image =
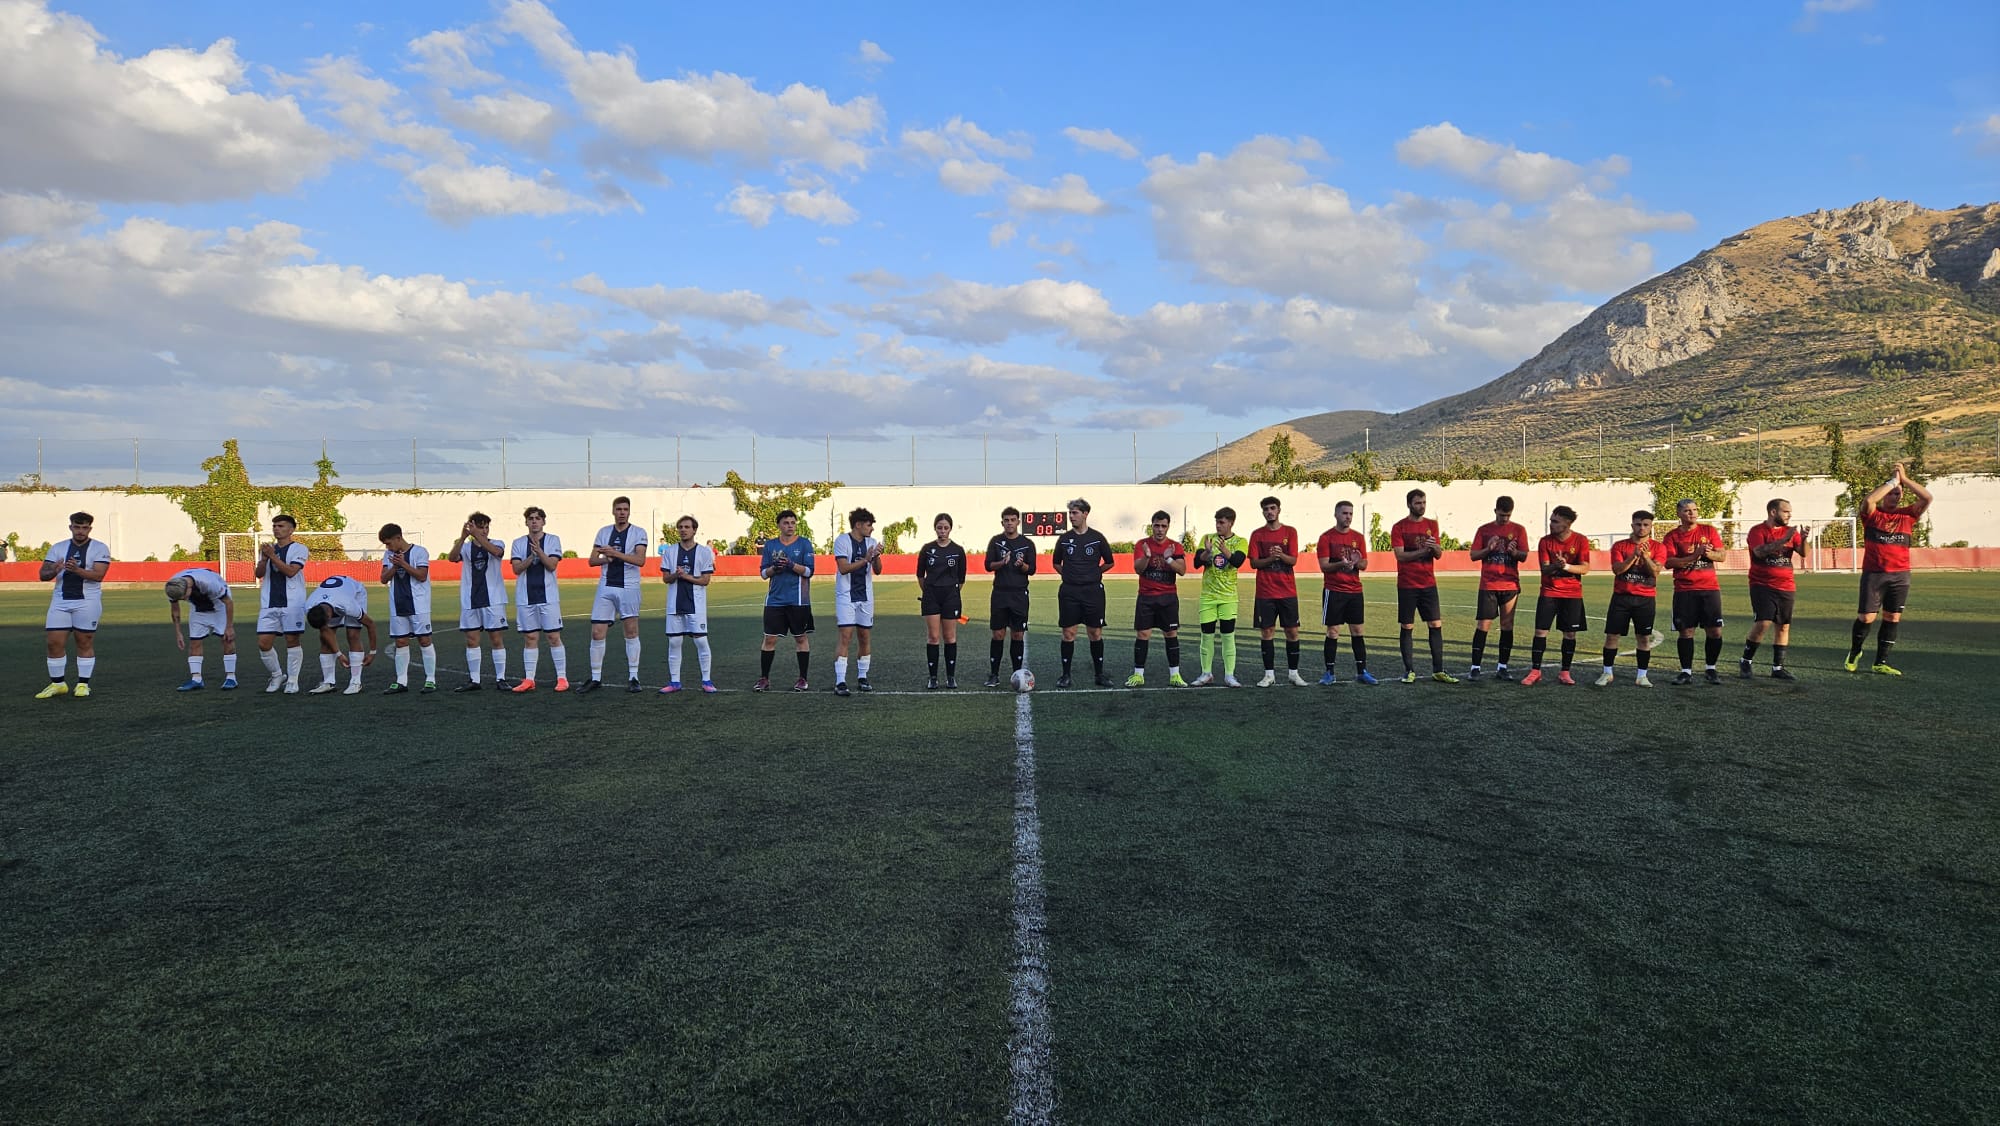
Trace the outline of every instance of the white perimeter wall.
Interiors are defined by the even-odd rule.
[[[1498,481],[1435,483],[1388,482],[1366,495],[1353,486],[1317,487],[1170,485],[1031,486],[897,486],[841,489],[807,515],[811,538],[825,546],[852,507],[867,506],[883,525],[914,516],[920,527],[913,544],[929,537],[933,515],[949,511],[959,524],[958,541],[976,546],[999,527],[998,512],[1009,504],[1024,510],[1058,510],[1079,494],[1092,503],[1092,525],[1116,541],[1144,536],[1151,513],[1162,508],[1173,514],[1176,535],[1191,523],[1196,532],[1209,531],[1215,508],[1233,506],[1242,532],[1259,522],[1257,501],[1274,492],[1285,498],[1284,519],[1312,539],[1332,523],[1333,505],[1346,498],[1362,509],[1355,523],[1366,530],[1369,515],[1380,512],[1385,529],[1404,513],[1403,494],[1412,486],[1426,490],[1430,513],[1452,534],[1464,539],[1490,516],[1495,495],[1513,495],[1518,519],[1532,527],[1545,527],[1546,509],[1565,503],[1579,511],[1579,529],[1592,534],[1624,532],[1632,510],[1652,505],[1650,486],[1643,482],[1522,483]],[[612,498],[629,495],[636,519],[658,539],[660,525],[688,513],[700,520],[703,539],[734,538],[747,530],[748,518],[736,512],[728,489],[629,488],[350,496],[342,505],[350,533],[363,533],[393,521],[441,553],[470,512],[483,509],[510,538],[522,531],[521,511],[532,503],[549,512],[549,528],[573,548],[585,543],[608,521]],[[192,521],[167,497],[106,492],[0,493],[0,537],[12,531],[34,545],[66,536],[68,514],[81,508],[96,516],[97,535],[122,559],[167,558],[176,544],[191,546],[200,539]],[[1945,477],[1933,482],[1933,544],[1968,540],[1972,546],[2000,546],[2000,477]],[[1738,490],[1743,515],[1760,519],[1766,499],[1786,496],[1799,517],[1831,515],[1839,486],[1828,478],[1743,483]]]

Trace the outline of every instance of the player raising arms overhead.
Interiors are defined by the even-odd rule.
[[[1154,628],[1163,629],[1170,687],[1187,687],[1180,669],[1178,577],[1187,573],[1187,560],[1181,543],[1169,537],[1171,516],[1162,509],[1152,514],[1150,535],[1134,546],[1134,570],[1140,579],[1135,611],[1134,673],[1125,683],[1129,689],[1143,686],[1151,635]]]
[[[1199,612],[1201,673],[1192,685],[1203,686],[1215,683],[1218,667],[1221,681],[1227,687],[1241,687],[1234,675],[1236,654],[1234,634],[1239,607],[1238,578],[1241,568],[1248,558],[1249,544],[1245,538],[1233,533],[1236,510],[1225,506],[1215,513],[1215,533],[1205,537],[1197,550],[1195,564],[1203,573]],[[1220,663],[1216,663],[1214,649],[1220,645]]]
[[[1499,656],[1496,672],[1497,680],[1509,680],[1509,662],[1514,640],[1514,619],[1520,593],[1519,564],[1528,558],[1527,528],[1513,521],[1514,499],[1503,495],[1496,499],[1494,520],[1478,528],[1470,548],[1470,558],[1481,565],[1469,679],[1479,680],[1490,629],[1496,620],[1500,623]]]
[[[1279,522],[1281,503],[1276,496],[1267,496],[1259,504],[1265,522],[1248,537],[1250,565],[1257,571],[1253,604],[1253,623],[1260,632],[1264,674],[1256,686],[1270,687],[1276,684],[1274,636],[1280,626],[1285,631],[1288,678],[1293,685],[1306,686],[1298,671],[1300,653],[1297,590],[1294,572],[1299,554],[1299,538],[1295,529]]]
[[[1023,667],[1025,655],[1025,636],[1029,621],[1029,579],[1037,570],[1037,553],[1033,541],[1021,533],[1022,516],[1018,509],[1010,506],[1002,510],[1003,531],[989,540],[984,561],[985,569],[993,575],[990,609],[991,642],[989,675],[984,685],[989,688],[998,686],[1003,641],[1007,641],[1012,670],[1017,671]]]
[[[50,683],[35,695],[38,700],[71,694],[66,679],[68,638],[75,636],[77,651],[77,697],[88,698],[95,665],[94,636],[102,616],[101,584],[112,562],[109,546],[92,538],[93,516],[83,511],[70,515],[70,539],[54,544],[39,568],[40,581],[53,583],[45,627],[47,666]]]
[[[1677,503],[1678,526],[1668,532],[1663,542],[1668,554],[1667,567],[1674,572],[1673,623],[1678,635],[1680,670],[1672,683],[1677,686],[1693,684],[1694,634],[1698,628],[1706,631],[1706,682],[1712,685],[1721,684],[1716,663],[1723,649],[1722,630],[1724,619],[1716,565],[1726,554],[1719,532],[1712,526],[1700,523],[1697,501],[1684,498]]]
[[[1739,675],[1747,680],[1754,675],[1754,657],[1765,632],[1774,627],[1771,678],[1788,681],[1796,679],[1785,666],[1795,599],[1794,556],[1803,556],[1808,549],[1804,530],[1790,526],[1791,506],[1785,499],[1767,501],[1767,520],[1752,527],[1745,537],[1750,554],[1749,589],[1754,619],[1739,664]]]
[[[293,539],[297,523],[291,515],[279,514],[270,519],[274,541],[259,544],[255,575],[260,584],[260,608],[256,628],[260,657],[270,676],[265,693],[298,693],[304,655],[302,640],[306,593],[303,569],[310,553],[306,545]]]
[[[1897,463],[1892,479],[1873,491],[1862,502],[1862,520],[1865,530],[1865,547],[1857,618],[1853,626],[1851,647],[1843,665],[1850,673],[1857,670],[1870,626],[1880,614],[1882,620],[1872,672],[1885,675],[1902,675],[1887,660],[1896,640],[1909,591],[1910,554],[1916,523],[1930,507],[1934,496],[1922,485],[1909,477],[1904,463]],[[1916,497],[1913,503],[1903,504],[1908,496]]]
[[[523,636],[523,677],[512,691],[519,695],[535,690],[541,639],[546,636],[555,673],[555,692],[569,691],[557,574],[563,551],[560,537],[546,532],[546,514],[542,508],[532,506],[523,511],[528,534],[513,540],[509,554],[510,565],[516,577],[517,628]]]
[[[717,567],[712,548],[697,541],[698,521],[691,515],[684,515],[675,523],[677,541],[662,548],[659,567],[667,588],[665,631],[668,639],[669,681],[659,692],[670,695],[682,690],[683,639],[693,638],[701,672],[701,691],[705,694],[717,693],[712,674],[712,655],[708,636],[707,591]]]
[[[1365,607],[1361,576],[1366,569],[1369,546],[1366,536],[1351,526],[1355,505],[1345,500],[1335,505],[1336,524],[1320,536],[1317,546],[1317,555],[1323,576],[1322,617],[1326,632],[1323,648],[1324,672],[1319,684],[1329,686],[1336,682],[1335,668],[1341,627],[1348,629],[1355,660],[1357,683],[1373,686],[1378,681],[1367,669],[1367,653],[1364,635]]]
[[[927,689],[938,689],[938,667],[941,642],[945,664],[946,689],[956,689],[957,627],[962,616],[962,587],[966,573],[966,552],[950,538],[954,523],[949,514],[939,513],[934,520],[935,541],[919,550],[915,573],[921,592],[920,608],[926,624],[927,636],[926,652],[929,674]]]
[[[1445,672],[1441,609],[1434,571],[1435,561],[1443,555],[1438,521],[1426,518],[1427,496],[1421,489],[1413,489],[1405,496],[1409,514],[1390,529],[1393,552],[1398,565],[1398,619],[1401,632],[1401,654],[1405,671],[1403,683],[1417,683],[1413,652],[1414,623],[1421,619],[1428,628],[1433,681],[1456,684],[1458,679]]]
[[[1637,687],[1652,688],[1648,674],[1654,631],[1658,577],[1666,570],[1667,548],[1653,537],[1655,515],[1643,509],[1632,513],[1630,536],[1613,544],[1610,554],[1611,570],[1614,580],[1613,593],[1605,620],[1606,634],[1603,643],[1603,671],[1593,684],[1597,687],[1609,686],[1615,680],[1613,670],[1622,637],[1629,628],[1637,641]]]
[[[504,543],[489,538],[491,521],[484,512],[475,512],[468,517],[448,553],[448,561],[460,564],[461,630],[465,639],[469,681],[452,689],[456,694],[480,690],[483,668],[480,638],[484,634],[492,652],[495,688],[505,690],[508,686],[506,675],[505,617],[506,597],[504,573],[501,562],[506,550]]]
[[[850,696],[847,679],[850,646],[855,646],[856,685],[862,692],[872,691],[869,675],[876,586],[873,580],[882,573],[883,542],[872,536],[876,518],[867,508],[857,508],[850,513],[850,530],[835,538],[832,548],[836,569],[834,592],[837,639],[834,664],[835,696]]]
[[[1572,529],[1577,513],[1567,505],[1558,505],[1550,513],[1550,533],[1540,539],[1537,551],[1542,580],[1536,608],[1531,671],[1521,679],[1523,687],[1540,683],[1547,636],[1552,626],[1562,632],[1559,684],[1574,685],[1571,670],[1576,647],[1576,635],[1585,625],[1581,578],[1590,571],[1590,541]]]

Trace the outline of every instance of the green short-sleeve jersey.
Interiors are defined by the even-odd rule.
[[[1228,559],[1241,553],[1247,553],[1248,541],[1242,536],[1233,534],[1225,538],[1213,532],[1201,538],[1197,545],[1198,550],[1206,550],[1215,561],[1203,570],[1201,597],[1204,602],[1221,602],[1234,603],[1238,597],[1238,581],[1239,567],[1230,565]]]

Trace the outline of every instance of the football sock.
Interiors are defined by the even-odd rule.
[[[608,643],[604,640],[593,639],[589,644],[590,681],[602,681],[602,670]],[[768,673],[768,659],[765,666]]]
[[[1133,648],[1134,656],[1134,666],[1135,674],[1144,674],[1151,643],[1147,640],[1135,640]]]
[[[997,678],[1000,664],[1004,650],[1003,640],[995,638],[990,641],[989,650],[989,673],[991,677]]]
[[[1567,672],[1571,669],[1577,646],[1576,639],[1567,637],[1562,640],[1560,645],[1561,661],[1561,670]]]
[[[437,659],[437,652],[433,644],[420,646],[422,667],[426,684],[434,683],[436,679]]]
[[[796,651],[796,657],[799,676],[801,680],[807,679],[809,673],[810,657],[810,651]]]
[[[524,645],[523,654],[523,681],[533,681],[539,671],[540,657],[540,647]]]
[[[550,658],[555,676],[559,679],[566,679],[566,655],[564,647],[559,640],[550,643],[549,650]]]
[[[88,683],[93,677],[96,660],[94,656],[89,657],[79,656],[76,661],[77,676],[80,683]]]
[[[201,682],[203,678],[203,657],[190,655],[187,659],[187,664],[191,680]]]
[[[287,676],[289,680],[296,682],[302,670],[304,657],[304,651],[302,645],[294,645],[287,650],[286,661]]]
[[[1275,639],[1262,639],[1260,649],[1263,667],[1267,672],[1275,670]]]
[[[1198,651],[1201,669],[1205,673],[1214,668],[1215,641],[1214,622],[1201,623],[1198,644]]]
[[[67,657],[46,659],[46,665],[51,682],[64,681],[67,668]]]
[[[945,667],[947,678],[955,678],[955,671],[958,658],[958,644],[954,642],[947,642],[944,646]]]
[[[1025,655],[1025,638],[1011,638],[1009,642],[1009,653],[1012,669],[1017,671],[1023,667]]]
[[[1357,673],[1365,671],[1367,666],[1367,652],[1365,639],[1358,635],[1352,635],[1350,639],[1350,644],[1353,651]]]
[[[410,653],[407,646],[398,646],[394,652],[394,670],[397,684],[407,684],[407,679],[410,662]],[[350,678],[358,678],[362,672],[358,661],[353,661],[350,670]]]
[[[1325,669],[1329,672],[1334,671],[1339,645],[1339,636],[1335,634],[1328,634],[1323,643],[1323,658]]]
[[[1498,664],[1502,667],[1507,666],[1511,657],[1514,644],[1514,631],[1504,628],[1500,633]]]
[[[233,678],[236,672],[237,666],[237,654],[224,654],[223,659],[223,665],[225,678]]]
[[[1178,637],[1168,637],[1165,642],[1165,649],[1169,674],[1178,674],[1180,670],[1180,643]]]
[[[1476,668],[1481,666],[1487,642],[1489,631],[1484,629],[1476,629],[1472,637],[1471,656],[1471,667]]]
[[[1858,658],[1863,651],[1870,626],[1870,624],[1857,619],[1852,626],[1851,637],[1850,659]]]
[[[1772,666],[1774,670],[1784,667],[1788,646],[1774,643],[1772,651]]]
[[[937,679],[940,653],[940,645],[928,642],[925,648],[928,673],[931,679]]]
[[[625,638],[624,647],[625,656],[627,661],[628,679],[638,679],[639,674],[641,651],[641,638]]]
[[[1301,642],[1296,639],[1287,639],[1285,645],[1287,669],[1296,673],[1299,666],[1301,651]]]
[[[1546,650],[1547,640],[1545,636],[1536,636],[1531,643],[1531,668],[1538,670],[1542,667]]]
[[[1602,664],[1607,671],[1614,666],[1618,651],[1616,648],[1606,648],[1602,650]]]
[[[1089,642],[1089,649],[1095,674],[1099,676],[1103,676],[1105,645],[1104,641],[1100,638]]]
[[[508,652],[502,643],[494,647],[492,653],[494,676],[496,683],[505,682],[508,660]]]
[[[669,683],[679,683],[681,678],[683,655],[683,637],[676,636],[668,639]],[[836,660],[837,675],[836,679],[842,679],[837,672],[844,667],[845,660]]]
[[[1650,668],[1651,649],[1639,649],[1636,653],[1636,667],[1642,675]]]
[[[760,677],[768,680],[774,661],[775,651],[770,649],[760,650]]]
[[[274,676],[279,675],[281,671],[278,652],[274,649],[259,651],[260,658],[268,673]]]
[[[1754,640],[1746,640],[1743,651],[1742,660],[1747,661],[1753,661],[1760,643]]]
[[[1444,668],[1444,640],[1441,628],[1433,627],[1428,630],[1429,649],[1434,672],[1442,672]]]
[[[476,647],[467,650],[468,673],[471,682],[476,685],[481,681],[483,665],[483,652]]]
[[[1060,643],[1060,653],[1062,676],[1068,677],[1071,673],[1075,650],[1075,642],[1071,640],[1065,640]]]
[[[849,659],[842,656],[836,656],[833,663],[835,682],[840,685],[845,683]],[[670,664],[675,674],[673,678],[677,680],[678,654],[674,652],[670,657]]]
[[[868,680],[872,658],[872,654],[864,653],[856,659],[856,669],[858,680]],[[703,657],[703,664],[705,679],[708,666],[708,649],[706,637],[699,640]]]
[[[1890,650],[1895,646],[1900,622],[1884,620],[1878,632],[1875,664],[1887,664]]]
[[[1235,622],[1233,619],[1221,622],[1217,643],[1222,651],[1223,668],[1225,676],[1233,676],[1237,663],[1237,650],[1234,642]]]
[[[1695,646],[1692,637],[1682,637],[1677,639],[1677,647],[1681,671],[1692,673],[1694,659]]]
[[[335,681],[337,674],[337,655],[329,652],[324,652],[319,655],[319,662],[323,682],[330,683]]]
[[[1713,670],[1724,648],[1723,640],[1718,637],[1710,637],[1705,639],[1704,653],[1706,667]]]
[[[1413,629],[1402,629],[1400,633],[1400,653],[1406,673],[1414,673]]]

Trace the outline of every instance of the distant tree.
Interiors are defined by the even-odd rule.
[[[1925,419],[1913,419],[1905,423],[1902,429],[1905,459],[1908,471],[1914,476],[1921,478],[1925,475],[1924,465],[1928,433],[1931,424]]]
[[[1824,424],[1822,429],[1829,449],[1828,475],[1838,479],[1843,478],[1848,466],[1847,449],[1842,425],[1837,422]]]
[[[1259,481],[1272,484],[1287,484],[1296,483],[1302,479],[1303,475],[1297,463],[1289,434],[1279,433],[1268,442],[1266,458],[1257,466],[1256,476]]]

